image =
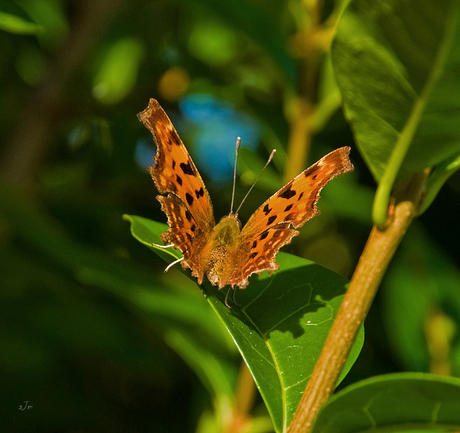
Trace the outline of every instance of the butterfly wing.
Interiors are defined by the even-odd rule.
[[[204,272],[200,252],[205,247],[207,240],[215,225],[211,200],[203,181],[194,163],[169,118],[155,99],[150,99],[148,107],[138,115],[139,120],[149,129],[153,136],[157,149],[154,166],[149,167],[150,173],[160,194],[157,198],[168,219],[169,230],[162,235],[162,240],[167,243],[171,243],[182,251],[184,256],[183,265],[192,269],[192,273],[201,285]]]
[[[261,205],[254,213],[243,228],[240,235],[240,244],[238,254],[238,263],[228,283],[243,288],[248,284],[248,277],[253,273],[260,273],[264,270],[271,272],[278,269],[275,257],[280,248],[291,241],[299,232],[290,227],[298,228],[320,212],[316,205],[320,197],[320,191],[333,178],[343,173],[354,170],[349,158],[350,147],[342,147],[328,154],[293,179]]]

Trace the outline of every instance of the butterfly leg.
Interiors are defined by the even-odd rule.
[[[185,259],[183,258],[185,257],[182,257],[174,261],[169,264],[168,265],[165,269],[164,272],[168,272],[171,267],[180,262]]]
[[[228,298],[229,296],[230,290],[233,290],[233,295],[232,299],[235,306],[239,307],[240,306],[236,301],[236,289],[231,286],[229,286],[225,298],[225,304],[230,310],[231,308],[231,307],[228,302]]]
[[[174,244],[170,243],[172,244],[162,245],[154,243],[151,243],[151,246],[159,248],[165,249],[169,248],[174,247]]]
[[[226,294],[225,299],[225,301],[224,302],[227,307],[227,308],[231,309],[231,307],[228,302],[228,298],[230,290],[232,290],[232,288],[230,285],[229,287]]]
[[[236,301],[236,293],[237,289],[233,288],[233,302],[235,306],[240,307],[240,303],[239,305]]]

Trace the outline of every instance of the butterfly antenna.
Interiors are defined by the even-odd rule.
[[[236,177],[237,165],[238,153],[241,142],[241,137],[237,137],[236,147],[235,154],[235,162],[234,167],[233,182],[232,195],[230,213],[231,214],[233,213],[233,209],[234,203],[235,193]]]
[[[272,161],[274,155],[276,151],[276,149],[273,149],[265,165],[256,179],[242,200],[238,208],[235,213],[238,214],[239,211],[244,202],[260,178],[263,172],[271,161]]]

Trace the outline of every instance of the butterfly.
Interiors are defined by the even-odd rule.
[[[322,189],[331,179],[354,168],[349,159],[350,147],[342,147],[328,154],[294,178],[262,204],[242,228],[237,213],[231,212],[216,224],[210,196],[192,159],[169,118],[155,99],[150,99],[148,107],[137,116],[152,134],[157,148],[154,165],[148,168],[152,178],[160,194],[157,199],[167,217],[169,229],[160,236],[166,247],[172,246],[180,250],[183,256],[180,261],[184,269],[188,268],[201,286],[205,275],[213,286],[245,289],[249,282],[248,277],[253,274],[259,274],[265,270],[271,273],[279,269],[275,257],[281,247],[289,243],[304,223],[319,213],[316,206]]]

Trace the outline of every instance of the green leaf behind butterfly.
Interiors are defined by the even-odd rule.
[[[342,300],[348,281],[339,275],[310,261],[289,254],[279,253],[277,259],[281,269],[270,277],[264,272],[260,277],[252,276],[248,288],[244,290],[239,290],[235,293],[237,305],[230,309],[225,306],[224,301],[226,290],[219,291],[206,280],[201,289],[231,335],[248,366],[271,415],[277,432],[285,431],[296,409]],[[126,215],[123,217],[131,222],[131,230],[134,237],[151,247],[151,242],[158,242],[159,234],[168,227],[141,217]],[[345,369],[343,378],[355,361],[362,346],[364,337],[361,331]],[[164,258],[164,250],[154,249]],[[186,274],[191,275],[187,269]]]

